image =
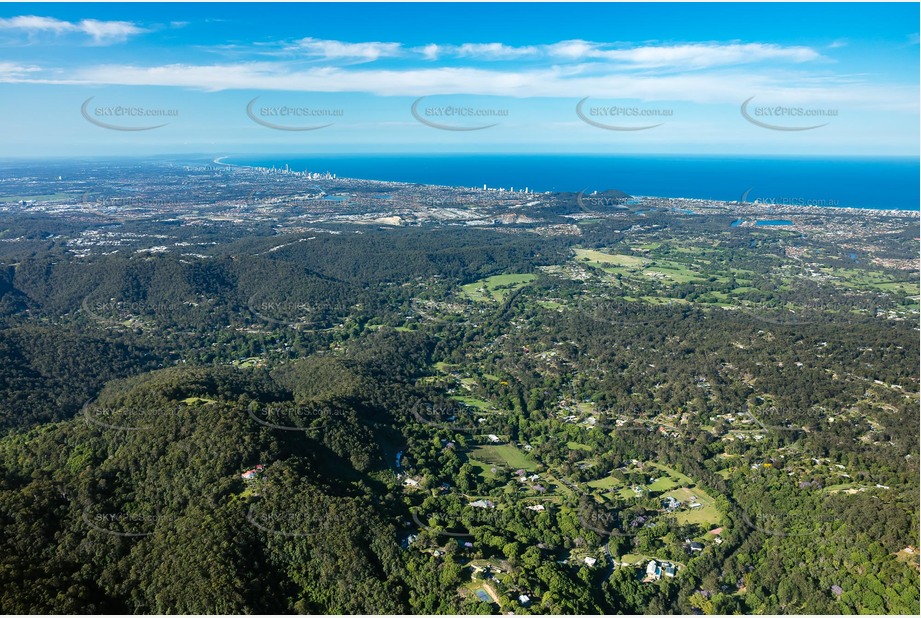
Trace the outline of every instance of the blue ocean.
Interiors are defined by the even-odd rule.
[[[919,158],[818,158],[631,155],[523,155],[519,154],[325,155],[234,156],[223,158],[229,164],[282,168],[287,164],[292,171],[331,172],[344,177],[454,186],[527,189],[534,191],[569,191],[618,189],[632,195],[694,198],[783,204],[909,210],[919,210]]]

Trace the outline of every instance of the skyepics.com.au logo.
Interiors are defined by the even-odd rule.
[[[155,108],[141,106],[119,105],[90,105],[95,97],[90,97],[84,101],[80,108],[81,114],[87,121],[96,126],[113,131],[132,132],[149,131],[167,126],[170,122],[162,122],[158,124],[149,124],[152,119],[176,119],[179,115],[179,109]]]
[[[615,327],[638,326],[645,326],[664,318],[655,313],[653,308],[639,301],[627,301],[620,299],[594,299],[579,303],[578,308],[574,310],[580,317],[585,318],[593,322]]]
[[[247,307],[251,314],[259,320],[270,324],[292,328],[309,327],[313,325],[316,317],[316,309],[306,301],[287,298],[267,298],[262,294],[256,293],[248,299]]]
[[[87,404],[82,409],[82,416],[87,423],[108,429],[126,431],[138,431],[148,429],[154,426],[148,421],[149,410],[139,408],[116,406],[107,406]]]
[[[348,409],[331,407],[324,405],[300,405],[290,402],[280,402],[282,403],[252,404],[247,408],[247,412],[251,419],[263,426],[282,431],[318,431],[327,428],[332,422],[348,420],[352,414]]]
[[[178,198],[153,196],[149,197],[143,196],[111,196],[95,195],[88,191],[81,196],[80,203],[87,207],[124,209],[127,208],[163,208],[180,206],[186,202]]]
[[[584,528],[592,531],[603,537],[633,537],[637,536],[639,529],[639,523],[636,527],[628,523],[624,525],[620,522],[618,516],[611,512],[584,507],[579,509],[578,514],[579,521]]]
[[[774,326],[786,326],[790,327],[803,326],[820,322],[823,317],[824,308],[816,302],[805,298],[794,305],[781,301],[770,300],[761,302],[743,304],[739,310],[744,315],[764,324]],[[794,270],[788,276],[803,276],[800,270],[802,265],[796,265]]]
[[[275,536],[293,538],[312,537],[332,532],[352,529],[355,525],[355,518],[336,513],[320,505],[314,505],[308,500],[300,500],[297,508],[286,507],[278,508],[265,494],[260,500],[250,505],[246,515],[247,522],[260,531]]]
[[[836,199],[824,198],[812,198],[797,196],[770,196],[766,197],[753,194],[754,187],[750,187],[741,193],[739,202],[742,204],[760,205],[768,207],[801,206],[834,207],[838,207],[842,204]]]
[[[314,131],[332,126],[336,121],[324,122],[330,119],[341,119],[345,114],[344,109],[329,107],[316,107],[300,105],[255,105],[260,97],[256,97],[249,101],[246,107],[246,115],[255,123],[267,128],[281,131],[296,132]],[[323,124],[316,124],[317,120]]]
[[[420,97],[413,102],[410,109],[411,115],[419,122],[429,127],[445,131],[462,132],[476,131],[491,128],[499,125],[501,121],[510,117],[510,111],[506,108],[498,108],[464,102],[461,97],[451,100],[443,100],[437,101],[432,97]]]
[[[426,208],[464,208],[465,204],[457,197],[445,197],[433,195],[424,195],[420,196],[414,196],[414,200],[417,205]]]
[[[742,103],[740,110],[744,119],[754,125],[769,130],[785,132],[795,132],[812,130],[827,126],[829,122],[804,125],[803,122],[838,118],[839,111],[835,108],[814,108],[798,106],[772,105],[753,106],[752,101],[756,98],[752,95]]]
[[[113,298],[97,300],[91,300],[89,296],[81,301],[81,311],[99,325],[110,326],[124,323],[131,318],[147,317],[151,318],[162,317],[175,309],[176,305],[172,303],[161,303],[144,300],[118,300]]]
[[[92,505],[84,508],[81,515],[83,523],[93,530],[107,535],[125,538],[136,538],[149,536],[155,533],[156,528],[165,524],[172,525],[176,518],[172,515],[143,511],[145,512],[113,510]]]
[[[611,195],[595,191],[591,193],[586,193],[587,190],[584,189],[576,195],[576,204],[582,212],[593,213],[619,211],[628,212],[632,212],[630,205],[631,198],[628,196],[623,196]]]
[[[152,429],[158,423],[169,417],[184,416],[188,414],[188,407],[180,404],[166,404],[159,406],[147,406],[104,404],[89,402],[81,408],[81,416],[87,424],[111,430],[131,432]]]
[[[584,97],[577,104],[575,109],[577,117],[588,125],[610,131],[631,132],[649,130],[666,124],[663,119],[671,119],[674,115],[674,109],[657,107],[632,105],[613,105],[589,104],[590,97]]]
[[[451,405],[435,405],[423,402],[417,402],[410,409],[410,413],[413,419],[420,423],[440,429],[462,432],[474,432],[481,429],[478,419],[474,418],[470,408]]]
[[[740,415],[744,417],[764,431],[770,433],[777,435],[793,436],[804,431],[802,427],[797,425],[792,419],[801,414],[785,414],[783,411],[773,407],[766,407],[758,409],[751,408]]]

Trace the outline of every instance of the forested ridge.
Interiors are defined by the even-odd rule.
[[[0,611],[15,613],[907,613],[918,612],[918,316],[891,283],[905,274],[884,269],[865,285],[839,249],[783,232],[717,231],[706,223],[672,227],[664,216],[650,215],[638,230],[630,222],[594,222],[578,237],[471,229],[332,229],[339,233],[243,236],[205,250],[201,256],[121,251],[73,258],[62,243],[36,243],[27,254],[4,256],[0,270]],[[785,257],[792,246],[822,256],[822,267]],[[649,561],[676,568],[675,577],[646,574]],[[894,254],[912,238],[892,239]]]

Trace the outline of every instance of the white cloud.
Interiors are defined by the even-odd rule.
[[[462,45],[450,48],[450,52],[459,57],[474,57],[486,59],[504,59],[519,58],[527,56],[534,56],[539,52],[539,48],[534,46],[528,46],[518,47],[510,46],[500,43],[466,43]]]
[[[39,67],[18,65],[8,62],[0,62],[0,82],[12,82],[27,79],[30,74],[36,74],[42,71]]]
[[[430,44],[416,50],[421,53],[425,59],[430,60],[436,60],[442,52],[443,48],[436,44]]]
[[[460,45],[447,45],[431,44],[410,50],[422,55],[426,60],[436,60],[441,57],[447,56],[459,58],[471,58],[481,60],[497,60],[520,59],[530,56],[534,57],[540,55],[540,46],[527,46],[519,47],[511,46],[500,43],[465,43]]]
[[[344,59],[349,60],[374,61],[382,57],[390,57],[400,55],[402,46],[398,43],[376,42],[368,42],[352,43],[333,40],[323,40],[308,37],[297,41],[294,46],[289,47],[288,51],[298,51],[313,56],[321,57],[325,59],[336,60]]]
[[[482,43],[440,44],[434,43],[423,46],[408,48],[397,42],[348,42],[307,37],[290,44],[281,43],[284,55],[294,53],[331,61],[373,62],[382,58],[413,57],[431,61],[448,58],[482,61],[500,60],[530,60],[560,63],[578,63],[615,64],[627,69],[666,69],[677,70],[746,65],[765,61],[801,63],[822,59],[821,55],[812,48],[801,46],[785,46],[762,43],[705,43],[629,46],[578,40],[568,40],[551,44],[514,46],[496,42]],[[262,47],[258,50],[260,54],[279,55]]]
[[[10,18],[0,18],[0,29],[23,31],[31,35],[46,32],[58,35],[69,33],[80,33],[90,36],[95,44],[102,44],[124,41],[130,36],[146,32],[146,30],[130,22],[120,21],[103,21],[92,19],[85,19],[78,22],[71,22],[49,17],[31,16],[18,16]]]
[[[102,43],[111,41],[118,42],[123,41],[130,36],[145,32],[145,30],[129,22],[119,21],[102,21],[91,19],[86,19],[79,22],[78,27],[81,31],[93,37],[95,43]]]
[[[261,62],[205,65],[178,64],[146,67],[127,65],[108,65],[30,74],[0,75],[0,81],[93,86],[119,85],[176,87],[212,91],[235,90],[340,93],[363,93],[381,96],[471,95],[522,98],[557,98],[634,99],[649,102],[682,102],[700,104],[730,104],[735,106],[755,95],[759,104],[814,105],[824,107],[918,112],[917,87],[898,84],[869,86],[865,81],[845,76],[817,79],[800,74],[755,72],[747,70],[698,71],[679,74],[655,75],[580,70],[582,66],[511,70],[440,67],[421,69],[387,70],[328,67],[301,69],[282,63]]]
[[[431,45],[417,49],[425,58],[432,60],[442,56],[491,60],[535,58],[548,58],[554,61],[586,62],[591,61],[614,63],[630,68],[655,68],[694,69],[749,64],[765,61],[801,63],[820,59],[821,55],[811,48],[802,46],[784,46],[760,43],[703,43],[672,45],[651,45],[627,47],[617,47],[610,43],[602,43],[580,40],[568,40],[546,45],[511,46],[500,43],[467,43],[460,45]]]
[[[570,40],[547,46],[547,52],[552,56],[572,60],[605,60],[619,62],[639,68],[690,68],[694,69],[755,63],[767,60],[800,63],[820,59],[820,54],[811,48],[800,46],[786,47],[772,44],[756,43],[742,44],[738,43],[722,44],[713,43],[652,46],[612,49],[602,44],[578,40]]]
[[[29,32],[48,31],[59,33],[78,30],[75,24],[53,18],[36,16],[32,16],[20,16],[9,18],[0,18],[0,29],[13,29],[24,30]]]
[[[545,47],[550,55],[566,59],[580,60],[592,57],[593,54],[597,53],[598,48],[598,44],[588,42],[580,40],[570,40],[553,44]]]

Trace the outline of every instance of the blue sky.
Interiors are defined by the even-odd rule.
[[[0,4],[0,157],[187,153],[518,152],[837,155],[919,155],[919,4],[207,4]]]

